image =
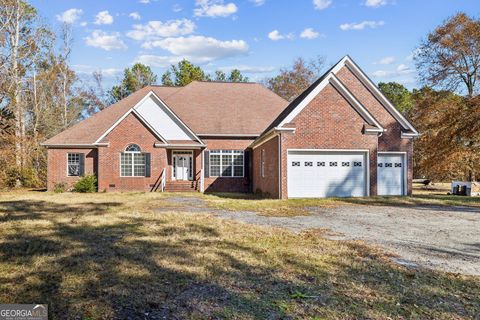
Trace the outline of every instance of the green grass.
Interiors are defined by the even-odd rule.
[[[480,278],[422,270],[412,270],[393,264],[382,251],[359,242],[332,241],[322,238],[322,229],[295,234],[282,229],[264,228],[217,219],[210,215],[181,213],[181,206],[172,207],[165,199],[171,195],[151,193],[97,194],[61,194],[34,192],[0,193],[0,302],[5,303],[49,303],[50,319],[114,319],[159,317],[186,319],[409,319],[466,319],[478,317],[480,310]],[[161,207],[168,208],[167,212],[154,210]]]

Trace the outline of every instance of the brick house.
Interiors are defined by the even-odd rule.
[[[413,139],[419,134],[408,121],[401,115],[350,57],[345,56],[290,104],[259,84],[248,83],[193,82],[184,87],[148,86],[46,141],[43,145],[48,148],[48,189],[52,190],[57,183],[71,185],[85,174],[96,174],[98,181],[98,191],[175,191],[196,190],[202,192],[260,192],[274,198],[386,195],[411,195]]]

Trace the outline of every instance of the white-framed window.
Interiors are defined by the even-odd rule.
[[[67,156],[67,175],[70,176],[80,176],[81,166],[81,154],[79,153],[68,153]]]
[[[209,158],[209,166],[210,176],[215,177],[244,177],[244,150],[211,150]]]
[[[135,144],[130,144],[132,145],[127,146],[124,152],[121,153],[120,158],[120,173],[121,177],[144,177],[146,174],[146,159],[145,154],[141,153],[141,150],[139,146]]]

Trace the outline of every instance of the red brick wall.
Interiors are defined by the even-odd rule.
[[[370,156],[370,195],[376,195],[376,155],[378,139],[376,135],[366,135],[361,132],[365,123],[361,117],[333,86],[328,85],[293,119],[296,129],[295,133],[281,133],[282,145],[281,155],[282,177],[281,187],[282,191],[281,198],[287,198],[287,149],[354,149],[369,150]]]
[[[67,153],[81,153],[85,154],[85,174],[97,174],[97,149],[60,149],[48,149],[48,162],[47,167],[48,173],[47,190],[52,191],[57,183],[65,183],[68,189],[72,187],[73,185],[80,177],[71,177],[67,176]]]
[[[408,189],[408,194],[411,194],[412,189],[413,169],[413,143],[412,139],[402,139],[401,137],[402,127],[396,120],[383,106],[375,97],[347,67],[343,67],[336,75],[379,122],[386,130],[379,139],[378,146],[378,151],[398,151],[407,152],[407,165],[408,173],[407,177]]]
[[[109,142],[109,147],[103,147],[98,149],[99,167],[98,173],[99,181],[99,191],[150,191],[153,184],[158,180],[163,169],[168,166],[167,157],[167,150],[163,148],[155,148],[154,143],[158,141],[155,135],[147,128],[143,124],[134,114],[130,114],[116,127],[109,133],[103,141]],[[151,177],[120,177],[120,153],[130,144],[135,144],[139,145],[142,151],[151,154]]]
[[[266,196],[274,198],[279,198],[279,164],[278,157],[279,137],[277,136],[258,146],[253,151],[252,165],[254,174],[253,177],[253,186],[252,190],[255,192],[260,192]],[[264,155],[264,177],[262,174],[262,150]]]
[[[251,192],[251,180],[249,177],[239,178],[213,177],[205,177],[204,184],[205,192]],[[254,140],[252,139],[216,139],[211,138],[207,139],[202,139],[207,146],[207,150],[246,150]],[[250,153],[250,159],[251,157],[251,151]]]

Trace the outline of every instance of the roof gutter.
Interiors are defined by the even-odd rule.
[[[294,133],[296,129],[296,128],[275,127],[270,130],[264,134],[263,134],[257,139],[252,143],[250,147],[253,149],[273,138],[280,134],[282,132],[289,132]]]
[[[420,136],[420,134],[415,132],[401,132],[401,138],[406,139],[412,139]]]
[[[154,146],[156,148],[169,148],[188,149],[200,149],[208,147],[204,144],[171,144],[155,143]]]
[[[109,145],[109,143],[103,143],[83,144],[56,144],[40,143],[41,146],[44,146],[48,148],[91,148],[104,147],[108,147]]]

